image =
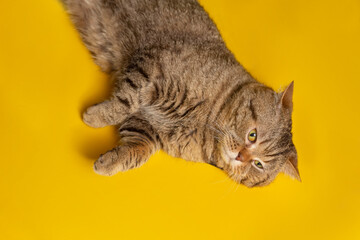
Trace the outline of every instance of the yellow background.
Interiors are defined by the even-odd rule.
[[[0,5],[0,153],[0,239],[244,239],[360,239],[360,120],[360,2],[355,0],[324,1],[284,0],[258,1],[202,0],[203,4],[218,25],[229,47],[240,61],[256,78],[278,90],[295,80],[293,127],[294,140],[299,156],[299,167],[303,182],[297,182],[281,174],[270,187],[251,189],[236,185],[219,170],[209,165],[187,162],[158,153],[143,167],[110,178],[96,175],[91,166],[98,155],[113,147],[118,139],[114,128],[92,129],[83,124],[80,115],[85,108],[106,98],[110,90],[109,82],[92,60],[62,7],[56,0],[25,0],[11,1],[1,0]]]

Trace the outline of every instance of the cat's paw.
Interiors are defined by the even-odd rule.
[[[111,176],[115,174],[121,170],[120,168],[121,166],[119,163],[119,158],[118,154],[116,150],[112,150],[100,156],[98,160],[94,163],[94,170],[97,174],[105,176]]]
[[[84,123],[89,126],[95,128],[99,128],[107,126],[108,124],[103,120],[98,107],[99,106],[95,105],[90,107],[83,113],[83,117],[82,118]]]

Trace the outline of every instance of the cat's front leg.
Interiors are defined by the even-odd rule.
[[[133,168],[139,167],[143,164],[148,160],[152,153],[148,146],[143,145],[139,144],[129,144],[125,143],[111,150],[100,156],[100,157],[94,164],[94,170],[97,174],[107,176],[111,176],[121,171],[126,171]]]
[[[125,171],[134,168],[139,167],[146,162],[155,151],[159,149],[161,145],[161,141],[158,135],[149,122],[142,118],[141,115],[132,115],[126,119],[124,123],[119,129],[121,140],[121,144],[103,155],[95,162],[94,167],[95,172],[101,175],[110,176],[115,174],[120,171]]]
[[[127,117],[129,113],[131,108],[130,104],[126,98],[123,99],[119,97],[116,97],[98,104],[96,104],[88,108],[83,114],[83,120],[87,125],[95,128],[99,128],[104,127],[110,125],[115,125],[120,123]]]

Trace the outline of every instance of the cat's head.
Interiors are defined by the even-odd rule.
[[[232,102],[232,119],[229,126],[223,132],[220,143],[222,158],[224,161],[224,169],[233,180],[248,187],[263,186],[272,182],[279,172],[283,172],[298,180],[300,180],[297,164],[297,153],[294,145],[292,141],[292,122],[291,118],[293,105],[292,102],[293,88],[294,84],[292,82],[283,93],[277,93],[268,87],[256,85],[249,86],[239,99]],[[238,104],[238,108],[233,107]]]

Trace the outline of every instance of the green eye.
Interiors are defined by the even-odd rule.
[[[254,163],[258,168],[263,169],[263,166],[260,161],[256,160],[254,160]]]
[[[258,130],[254,129],[250,131],[248,135],[248,139],[251,143],[255,143],[255,142],[257,138],[257,131]]]

